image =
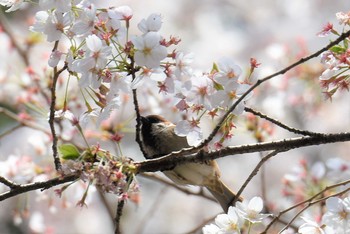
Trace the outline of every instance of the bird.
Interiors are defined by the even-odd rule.
[[[192,185],[204,187],[209,191],[222,207],[226,213],[236,199],[236,194],[221,181],[220,176],[220,171],[217,162],[214,160],[208,160],[202,163],[196,163],[192,162],[179,165],[170,170],[163,171],[164,174],[176,184],[181,185]],[[174,130],[176,125],[159,115],[150,115],[146,116],[141,116],[141,137],[146,159],[153,159],[190,147],[187,141],[186,137],[176,135]],[[238,197],[236,201],[243,201],[243,197]]]

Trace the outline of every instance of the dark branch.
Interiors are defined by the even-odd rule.
[[[119,201],[118,203],[116,215],[115,221],[116,225],[115,230],[115,234],[119,234],[122,233],[121,230],[120,223],[120,219],[122,215],[122,212],[124,207],[125,201],[123,200]]]
[[[193,153],[193,149],[188,150],[184,150],[167,155],[156,159],[146,160],[142,162],[136,163],[140,172],[149,172],[160,171],[170,169],[180,164],[188,162],[203,162],[203,161],[215,159],[230,155],[234,155],[248,153],[277,150],[278,151],[286,151],[291,149],[298,148],[315,145],[326,144],[340,142],[350,141],[350,132],[344,132],[346,133],[330,134],[322,134],[315,136],[308,136],[295,138],[285,139],[277,141],[259,143],[227,147],[217,151],[211,152],[206,152],[202,150],[188,156],[189,152]]]
[[[138,144],[140,149],[144,156],[146,156],[146,153],[143,147],[142,141],[140,135],[141,137],[140,131],[141,133],[141,117],[140,112],[137,95],[137,91],[138,90],[134,89],[132,91],[133,96],[133,100],[136,116],[136,136],[135,140]],[[132,76],[132,80],[134,81],[136,77],[136,73],[138,70],[139,69],[135,68],[135,62],[133,57],[131,55],[130,57],[130,65],[129,72]]]
[[[266,229],[261,233],[267,233],[267,229],[268,231],[276,221],[280,220],[281,216],[286,213],[298,207],[308,207],[308,203],[309,204],[316,201],[316,203],[320,201],[320,199],[316,200],[319,197],[324,194],[325,194],[326,191],[331,190],[338,187],[344,186],[350,183],[350,180],[347,180],[342,182],[328,186],[314,195],[309,198],[290,207],[282,211],[281,210],[277,216],[276,214],[270,223],[266,226]],[[346,189],[338,193],[334,194],[330,196],[325,197],[321,197],[321,199],[325,200],[326,199],[333,196],[337,196],[344,193],[350,189],[350,188],[346,188]],[[292,223],[290,222],[286,224],[289,225]]]
[[[272,123],[288,131],[293,133],[302,135],[307,136],[316,136],[321,134],[304,130],[300,130],[295,128],[290,127],[277,120],[270,117],[260,112],[247,107],[245,107],[245,111],[253,114],[267,120]]]
[[[56,101],[56,86],[59,75],[67,68],[67,64],[63,67],[59,71],[57,67],[58,66],[54,67],[54,72],[50,89],[51,93],[50,113],[49,114],[49,123],[52,136],[52,141],[53,141],[52,145],[53,155],[55,167],[57,171],[60,171],[62,166],[61,163],[58,153],[57,146],[58,138],[56,134],[54,122],[55,121],[54,117],[55,113]],[[57,49],[59,41],[56,41],[54,47],[52,51],[54,52]]]
[[[0,195],[0,201],[2,201],[11,197],[13,197],[20,194],[39,189],[44,190],[51,188],[51,187],[73,181],[79,178],[79,174],[70,174],[62,177],[57,177],[48,181],[31,183],[22,185],[18,185],[12,186],[11,190],[8,191],[1,194]]]
[[[236,198],[234,199],[238,199],[246,187],[250,182],[257,174],[260,169],[264,164],[264,163],[272,157],[277,155],[277,154],[281,152],[280,150],[275,150],[263,157],[261,159],[257,165],[247,178],[244,183],[239,190],[236,195]],[[235,200],[234,203],[236,202]]]
[[[345,32],[339,36],[336,40],[330,43],[325,47],[310,55],[306,57],[302,58],[298,61],[279,71],[259,80],[253,85],[234,103],[220,120],[209,136],[198,146],[197,145],[196,149],[200,149],[207,145],[208,143],[212,141],[212,140],[219,131],[221,127],[226,120],[228,116],[233,112],[240,102],[241,103],[252,91],[263,83],[279,75],[283,75],[284,74],[295,67],[296,67],[314,58],[319,56],[322,53],[328,50],[332,47],[338,44],[348,37],[350,36],[350,30],[346,32]]]
[[[8,187],[12,189],[18,188],[19,186],[19,185],[1,176],[0,177],[0,183],[2,183]]]

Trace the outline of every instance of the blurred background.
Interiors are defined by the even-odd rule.
[[[210,71],[213,63],[223,57],[233,58],[246,72],[250,67],[249,59],[255,57],[261,64],[254,75],[255,79],[264,77],[285,67],[302,56],[309,54],[323,47],[329,42],[330,38],[321,38],[316,36],[328,22],[332,22],[335,28],[339,28],[335,15],[338,11],[349,12],[350,6],[348,1],[305,0],[251,0],[247,1],[231,0],[189,0],[165,1],[159,0],[139,1],[113,0],[115,6],[128,5],[133,9],[132,32],[138,33],[136,24],[151,13],[161,13],[163,20],[161,32],[163,36],[176,36],[182,39],[178,49],[187,52],[193,52],[196,56],[192,67],[204,71]],[[84,191],[83,185],[68,190],[61,199],[54,195],[53,190],[45,192],[32,192],[1,202],[0,217],[0,233],[40,233],[80,234],[114,233],[113,219],[116,209],[116,196],[109,194],[102,195],[97,191],[90,190],[88,198],[88,208],[77,208],[73,202],[80,199]],[[338,132],[350,128],[350,116],[349,93],[345,92],[336,95],[331,102],[323,99],[318,82],[318,77],[324,69],[318,58],[282,76],[276,77],[256,91],[255,95],[247,104],[293,127],[320,132]],[[138,175],[138,181],[141,187],[141,199],[138,205],[131,202],[126,204],[122,218],[122,230],[126,233],[188,233],[193,231],[207,220],[221,212],[221,208],[216,203],[200,197],[186,194],[165,184]],[[348,157],[348,143],[293,150],[279,155],[266,164],[266,199],[272,206],[284,208],[289,204],[281,195],[283,175],[291,172],[293,165],[297,165],[300,159],[305,158],[311,162],[332,157]],[[25,128],[21,128],[0,139],[0,161],[8,161],[10,156],[18,155],[25,156],[38,155],[37,161],[50,163],[51,157],[47,156],[51,150],[47,146],[49,140],[45,134]],[[22,74],[26,69],[18,54],[13,48],[6,33],[0,33],[0,105],[10,109],[12,101],[20,96],[14,84],[7,84],[9,77],[21,77],[23,82],[32,82]],[[238,190],[260,159],[260,154],[249,154],[223,158],[218,160],[222,173],[223,180],[231,189]],[[23,44],[36,9],[29,6],[23,10],[6,15],[6,20],[18,42]],[[45,44],[35,46],[31,51],[29,62],[35,70],[44,67],[52,45]],[[134,133],[125,134],[122,146],[124,154],[138,161],[144,160],[134,141]],[[246,129],[245,121],[238,121],[232,144],[236,145],[257,142]],[[261,181],[258,175],[248,186],[243,194],[247,199],[261,194]],[[0,129],[2,133],[17,123],[0,114]],[[273,135],[265,140],[280,139],[294,135],[276,128]],[[96,3],[102,6],[110,6],[110,1]],[[20,214],[24,210],[28,212],[28,219]],[[198,192],[200,188],[188,187],[191,191]],[[25,172],[27,166],[24,162],[23,171],[17,173]],[[3,168],[0,163],[0,171],[9,169]],[[43,125],[47,119],[41,118]],[[17,180],[26,181],[22,177]]]

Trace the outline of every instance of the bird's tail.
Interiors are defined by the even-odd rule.
[[[218,179],[215,184],[215,187],[210,186],[206,187],[209,191],[219,203],[225,212],[227,212],[229,207],[233,205],[233,203],[236,199],[236,194],[229,188],[219,179]],[[237,201],[243,201],[243,199],[244,198],[241,197],[237,198]]]

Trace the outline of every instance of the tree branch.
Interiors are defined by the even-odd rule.
[[[203,193],[201,189],[199,192],[194,192],[190,190],[183,187],[177,185],[156,175],[154,174],[146,173],[142,173],[141,175],[142,177],[157,181],[166,185],[174,188],[188,195],[200,196],[211,201],[217,202],[214,198]]]
[[[12,189],[18,188],[19,186],[19,185],[1,176],[0,177],[0,183],[2,183],[8,187]]]
[[[328,50],[332,47],[336,45],[345,39],[350,36],[350,30],[348,31],[343,33],[334,41],[330,43],[325,47],[310,55],[306,57],[301,58],[301,59],[285,68],[264,78],[257,80],[257,82],[253,85],[234,103],[220,120],[209,136],[198,146],[194,148],[199,149],[200,149],[206,146],[215,136],[219,131],[222,125],[226,120],[228,116],[232,113],[238,105],[240,103],[244,100],[246,96],[252,92],[252,91],[263,83],[279,75],[283,75],[284,74],[295,67],[306,62],[311,59],[317,57],[322,53]]]
[[[67,65],[64,65],[59,71],[57,67],[58,66],[54,67],[54,72],[50,89],[51,93],[50,113],[49,114],[49,123],[52,136],[52,142],[53,140],[52,146],[54,162],[56,170],[56,171],[60,171],[62,166],[61,163],[58,153],[57,146],[58,138],[56,134],[54,123],[54,119],[56,103],[56,86],[59,75],[67,68]],[[56,41],[54,47],[52,51],[53,52],[57,49],[59,41]]]
[[[346,133],[328,134],[322,134],[315,136],[308,136],[286,139],[275,141],[252,144],[243,145],[227,147],[217,151],[210,152],[206,152],[202,150],[188,156],[189,152],[192,153],[193,149],[179,151],[156,159],[145,160],[145,161],[134,163],[138,168],[138,172],[150,172],[168,170],[183,163],[194,162],[202,162],[219,158],[230,155],[233,155],[258,152],[275,150],[280,151],[286,151],[291,149],[304,147],[308,146],[341,142],[350,141],[350,132],[344,132]]]
[[[293,133],[302,135],[307,136],[316,136],[321,134],[304,130],[300,130],[295,128],[290,127],[277,120],[270,117],[249,107],[245,107],[245,111],[253,114],[267,120],[272,123],[288,131]]]
[[[79,174],[70,174],[62,177],[58,177],[42,182],[29,183],[27,184],[22,185],[18,184],[18,185],[11,182],[10,183],[13,183],[12,188],[11,187],[9,183],[2,179],[2,181],[0,181],[12,189],[8,191],[0,194],[0,201],[2,201],[11,197],[13,197],[20,194],[39,189],[44,190],[51,188],[51,187],[73,181],[79,178]]]
[[[149,208],[145,213],[145,214],[138,222],[138,227],[136,231],[133,233],[142,233],[144,230],[147,223],[152,217],[157,210],[165,196],[166,190],[167,192],[167,187],[165,186],[158,194],[157,196],[150,198],[153,199],[153,203],[151,204]]]
[[[118,202],[116,214],[115,221],[116,224],[115,229],[115,234],[119,234],[122,233],[121,230],[120,223],[120,219],[122,215],[122,213],[124,206],[125,202],[126,201],[122,200]]]
[[[272,157],[277,155],[279,153],[283,151],[277,150],[277,149],[275,150],[263,157],[261,159],[257,165],[245,181],[244,183],[238,191],[234,201],[233,203],[235,203],[242,193],[248,184],[257,174],[260,169],[266,161]]]
[[[0,107],[0,113],[2,113],[8,117],[18,122],[20,125],[14,127],[10,130],[14,130],[20,127],[25,126],[42,132],[48,135],[50,135],[50,131],[49,131],[45,128],[31,121],[18,117],[18,115],[2,107]],[[7,131],[6,132],[1,134],[0,137],[0,138],[10,133],[11,132]]]
[[[342,191],[325,197],[319,198],[321,199],[313,200],[313,199],[306,203],[308,204],[299,211],[297,213],[290,221],[281,231],[282,232],[288,228],[295,220],[299,215],[309,208],[315,204],[326,201],[327,199],[331,197],[335,197],[340,196],[350,190],[350,188],[347,188]]]
[[[273,218],[271,222],[267,225],[265,229],[262,233],[267,233],[267,232],[276,221],[280,220],[280,217],[284,214],[300,206],[305,205],[307,208],[314,204],[325,200],[329,198],[329,197],[333,197],[341,195],[350,190],[350,188],[347,188],[335,194],[333,194],[329,196],[320,198],[321,199],[315,200],[315,199],[323,194],[327,191],[338,187],[346,185],[350,183],[350,179],[342,182],[325,187],[324,189],[312,196],[308,199],[298,203],[280,212],[279,213],[278,215]],[[287,223],[286,227],[290,226],[297,216],[298,216],[299,212],[298,213],[289,223]],[[302,211],[304,210],[303,208]]]
[[[15,47],[23,61],[26,66],[29,66],[28,51],[29,48],[23,49],[17,41],[11,30],[11,28],[8,24],[6,17],[4,15],[2,10],[0,10],[0,25],[5,33],[7,34],[13,46]]]
[[[143,146],[140,135],[141,129],[141,117],[140,112],[137,95],[137,90],[135,89],[132,90],[134,107],[136,115],[136,135],[135,140],[138,144],[140,149],[144,156],[148,156],[147,155],[143,147]],[[133,57],[131,55],[130,57],[130,69],[129,73],[131,73],[132,77],[132,81],[134,81],[136,77],[136,74],[137,70],[135,67],[135,62]]]
[[[197,233],[202,229],[204,225],[208,224],[208,223],[213,221],[213,220],[221,213],[217,214],[216,215],[206,219],[207,220],[202,221],[199,225],[191,230],[185,233],[186,234],[190,234]]]

